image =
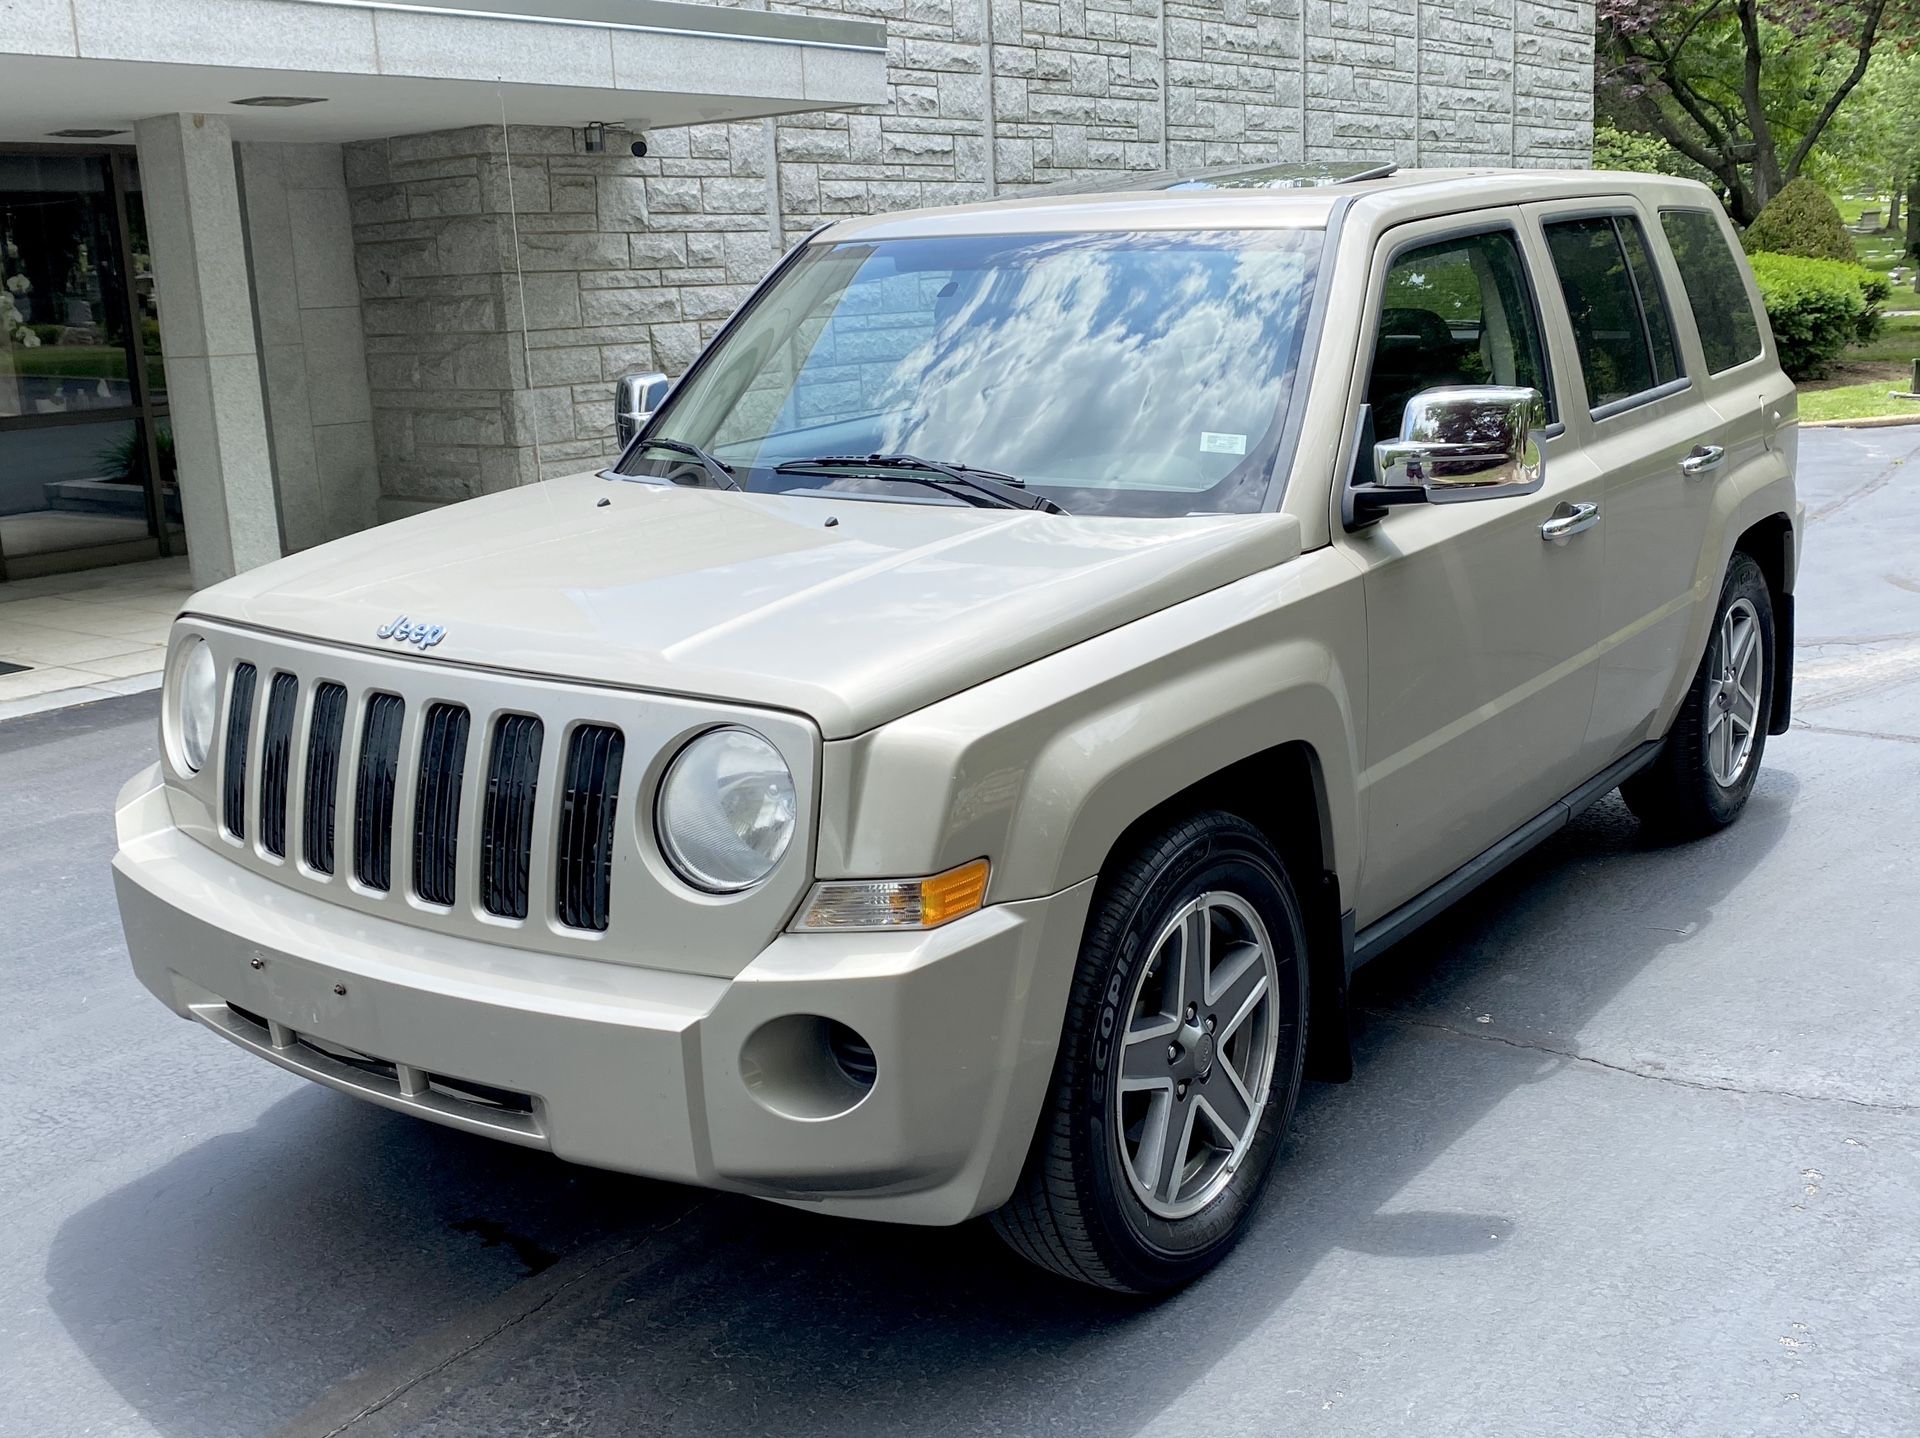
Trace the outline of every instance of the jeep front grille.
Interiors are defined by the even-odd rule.
[[[287,794],[291,743],[299,681],[292,675],[281,671],[275,675],[270,686],[262,756],[261,843],[270,854],[284,858],[286,851]]]
[[[213,645],[221,678],[215,742],[202,773],[168,772],[184,830],[248,870],[309,902],[506,950],[718,973],[745,964],[783,930],[811,880],[811,840],[801,842],[766,884],[717,904],[690,893],[655,856],[648,817],[661,760],[706,729],[747,719],[789,755],[800,794],[816,792],[818,731],[792,714],[682,696],[549,678],[228,627],[188,616],[181,625]],[[342,947],[394,939],[360,925],[341,928]],[[699,924],[697,952],[687,953],[686,923]]]
[[[242,662],[235,667],[231,683],[224,758],[222,818],[226,830],[236,838],[245,839],[247,757],[251,731],[253,701],[257,672],[254,664]]]
[[[344,685],[328,680],[314,685],[304,736],[296,719],[303,681],[285,669],[273,672],[264,723],[254,735],[255,665],[241,662],[232,671],[222,786],[224,827],[235,839],[247,838],[249,771],[258,769],[258,839],[264,852],[284,860],[294,773],[303,773],[301,824],[305,865],[318,875],[333,876],[336,864],[336,810],[342,763],[353,764],[350,872],[364,889],[383,894],[394,889],[396,842],[410,845],[412,893],[427,903],[449,908],[472,896],[490,916],[528,919],[545,735],[543,722],[533,715],[504,714],[494,724],[484,761],[485,791],[479,808],[474,893],[467,895],[460,843],[472,724],[469,708],[450,702],[428,702],[413,732],[404,698],[376,689],[362,695],[358,744],[350,759],[345,753],[351,695]],[[602,933],[609,927],[617,798],[626,743],[620,728],[583,722],[570,730],[552,819],[553,915],[569,928]],[[411,788],[410,835],[396,841],[401,797]]]
[[[391,888],[392,826],[401,733],[405,712],[404,701],[394,694],[377,693],[369,699],[363,729],[355,802],[355,875],[364,886],[384,892]]]
[[[608,925],[615,810],[624,752],[624,740],[619,730],[604,725],[582,725],[574,730],[563,777],[557,860],[557,888],[560,920],[572,927],[604,931]]]
[[[418,896],[428,902],[449,907],[454,902],[457,866],[457,829],[470,721],[468,711],[462,706],[437,702],[427,710],[421,741],[414,829],[414,884]]]
[[[336,793],[347,706],[347,693],[344,685],[329,681],[316,686],[309,733],[304,798],[305,853],[307,864],[320,874],[331,876],[334,872],[335,820]]]
[[[498,720],[492,744],[482,828],[482,901],[486,912],[503,918],[525,919],[528,913],[534,810],[545,729],[538,717],[509,713]]]

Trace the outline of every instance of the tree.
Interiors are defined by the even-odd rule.
[[[1712,177],[1679,153],[1660,136],[1642,130],[1622,128],[1604,116],[1598,116],[1595,121],[1592,149],[1592,162],[1595,169],[1657,174],[1681,175],[1711,181]]]
[[[1910,34],[1916,0],[1597,0],[1598,85],[1619,112],[1709,173],[1721,185],[1735,221],[1747,225],[1786,183],[1799,176],[1842,106],[1866,75],[1877,45],[1890,36]]]
[[[1810,158],[1809,170],[1831,193],[1888,194],[1887,228],[1898,229],[1906,190],[1920,172],[1920,58],[1900,47],[1883,44],[1876,52],[1860,85],[1840,110]]]

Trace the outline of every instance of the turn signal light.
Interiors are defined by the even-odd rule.
[[[931,877],[896,880],[841,880],[816,883],[794,928],[803,931],[842,930],[931,929],[973,913],[983,906],[990,871],[987,859],[977,859]]]

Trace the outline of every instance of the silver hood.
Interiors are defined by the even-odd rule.
[[[456,663],[785,708],[811,716],[829,739],[858,733],[1095,635],[1299,555],[1297,521],[1271,513],[1158,520],[1071,517],[946,505],[822,499],[614,482],[585,475],[506,492],[381,527],[257,569],[195,595],[189,612],[357,648],[420,654],[422,663]],[[399,616],[446,631],[427,651],[375,634]]]

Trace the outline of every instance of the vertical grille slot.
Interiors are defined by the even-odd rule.
[[[257,673],[254,664],[243,662],[236,665],[232,676],[223,768],[223,825],[234,838],[244,839],[246,835],[245,815],[247,757]]]
[[[336,682],[324,682],[315,689],[307,750],[303,818],[305,858],[308,865],[320,874],[334,874],[335,815],[337,787],[347,696],[345,688]]]
[[[355,873],[360,882],[370,888],[385,891],[391,888],[392,846],[392,825],[399,746],[405,707],[399,696],[378,692],[370,697],[365,717],[356,787],[355,822]]]
[[[529,715],[503,715],[497,722],[493,738],[482,819],[482,884],[484,909],[492,915],[516,919],[526,919],[529,909],[529,880],[534,808],[544,735],[542,720]]]
[[[609,897],[616,801],[624,749],[622,732],[606,725],[581,725],[572,734],[563,774],[558,816],[558,840],[556,860],[556,908],[561,922],[571,927],[603,931],[608,927]]]
[[[275,857],[285,858],[291,742],[299,682],[293,674],[281,672],[275,674],[270,685],[262,752],[261,819],[261,840],[264,848]]]
[[[414,885],[419,897],[430,903],[451,906],[455,897],[459,811],[470,722],[469,711],[459,704],[435,703],[427,709],[422,728],[414,821]]]

